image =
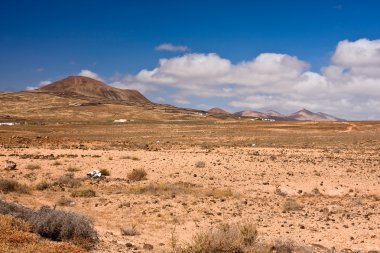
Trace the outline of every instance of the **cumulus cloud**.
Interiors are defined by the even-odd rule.
[[[159,51],[163,51],[180,52],[185,52],[190,50],[187,46],[179,45],[174,45],[170,43],[165,43],[160,45],[159,45],[155,47],[155,50]]]
[[[48,85],[52,83],[52,81],[48,80],[44,80],[46,81],[42,81],[39,83],[39,87],[42,87]]]
[[[237,109],[256,109],[267,108],[288,112],[304,108],[323,112],[350,119],[367,119],[375,117],[380,118],[380,108],[378,104],[380,100],[380,40],[361,39],[356,41],[343,41],[339,42],[331,59],[331,64],[321,69],[321,72],[314,72],[309,70],[309,64],[293,56],[285,54],[263,53],[250,60],[234,64],[230,60],[213,53],[205,54],[199,54],[193,53],[167,59],[161,59],[157,67],[153,69],[144,69],[133,76],[127,76],[119,81],[119,86],[141,88],[145,91],[161,90],[164,86],[175,91],[176,96],[181,98],[176,103],[191,102],[190,97],[222,97],[229,100],[228,106]]]
[[[47,80],[43,81],[39,82],[40,83],[36,86],[28,86],[27,85],[26,90],[34,90],[47,85],[53,82],[49,81],[51,80]]]
[[[87,77],[101,81],[104,81],[98,74],[93,72],[89,70],[81,70],[79,74],[78,72],[78,75],[81,76]]]

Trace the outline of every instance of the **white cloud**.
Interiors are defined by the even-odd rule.
[[[42,81],[39,83],[39,87],[42,87],[48,85],[52,83],[52,81],[48,80],[44,80],[46,81]]]
[[[185,99],[182,99],[178,98],[180,99],[175,99],[174,101],[175,103],[183,105],[188,105],[192,103],[190,101]]]
[[[190,50],[187,46],[179,45],[174,45],[170,43],[165,43],[160,45],[159,45],[155,47],[155,50],[159,51],[163,51],[180,52],[185,52]]]
[[[28,91],[38,89],[38,87],[36,86],[27,86],[26,89]]]
[[[40,83],[36,86],[28,86],[27,85],[26,90],[30,91],[28,90],[34,90],[47,85],[53,82],[49,81],[51,80],[47,80],[43,81],[39,82]]]
[[[154,100],[155,102],[162,103],[166,101],[166,99],[162,97],[156,97]]]
[[[346,40],[339,42],[334,54],[332,57],[332,62],[336,65],[347,67],[358,67],[380,65],[380,40],[375,40],[362,39],[352,42]]]
[[[89,70],[81,70],[79,74],[78,72],[78,75],[81,76],[87,77],[101,81],[104,81],[99,75]]]
[[[323,112],[350,119],[380,118],[380,108],[378,104],[380,100],[380,40],[361,39],[353,42],[347,40],[339,42],[331,59],[331,65],[322,68],[321,73],[309,71],[309,64],[293,56],[285,54],[264,53],[251,60],[234,64],[230,60],[213,53],[207,54],[198,54],[194,53],[168,59],[161,59],[157,67],[151,70],[143,69],[134,76],[127,76],[119,80],[119,86],[126,87],[135,87],[144,91],[157,91],[166,87],[173,91],[177,97],[177,103],[184,102],[193,102],[189,97],[223,97],[227,104],[237,110],[249,108],[255,109],[268,108],[284,112],[288,112],[304,108]]]

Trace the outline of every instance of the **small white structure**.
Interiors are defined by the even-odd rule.
[[[100,178],[102,175],[100,171],[98,170],[94,170],[87,173],[88,178],[89,177],[92,178]]]
[[[118,120],[114,120],[113,123],[126,123],[127,121],[127,119],[116,119]]]
[[[0,122],[0,126],[4,126],[2,125],[7,126],[13,126],[17,124],[14,122]]]

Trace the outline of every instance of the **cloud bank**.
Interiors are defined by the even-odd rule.
[[[135,88],[144,92],[160,90],[165,87],[176,91],[173,95],[177,101],[190,101],[192,97],[204,98],[206,104],[208,98],[224,98],[228,100],[226,105],[234,110],[247,109],[274,109],[284,112],[288,112],[305,108],[316,111],[320,111],[351,119],[380,119],[380,40],[361,39],[356,41],[343,41],[339,42],[332,56],[330,65],[322,68],[320,72],[310,71],[308,63],[287,54],[264,53],[251,60],[234,64],[228,59],[223,58],[214,53],[202,54],[193,53],[167,59],[160,59],[158,66],[152,70],[144,69],[134,76],[128,75],[120,79],[113,84],[123,88]]]
[[[89,70],[81,70],[79,74],[78,72],[78,75],[81,76],[87,77],[101,81],[104,81],[99,75]]]
[[[170,43],[165,43],[160,45],[159,45],[155,47],[155,50],[158,51],[163,51],[180,52],[185,52],[190,50],[187,46],[179,45],[174,45]]]

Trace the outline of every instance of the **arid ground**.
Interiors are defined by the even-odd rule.
[[[364,251],[380,250],[380,124],[376,122],[263,122],[233,119],[215,119],[146,121],[136,120],[121,124],[102,122],[56,124],[52,123],[6,126],[0,126],[0,161],[10,160],[17,163],[17,170],[2,171],[1,178],[11,178],[30,187],[29,194],[14,193],[1,194],[2,199],[35,208],[46,205],[82,213],[92,218],[101,239],[93,252],[169,252],[176,245],[184,245],[190,242],[195,234],[223,223],[249,221],[256,224],[258,232],[258,241],[265,243],[285,242],[311,249],[347,249]],[[86,179],[86,173],[94,169],[105,169],[111,174],[103,179]],[[128,174],[142,168],[148,175],[139,182]],[[59,184],[67,173],[71,179],[79,179],[79,185]],[[91,189],[96,196],[82,197],[79,193]],[[46,189],[36,189],[42,182],[48,183]]]

